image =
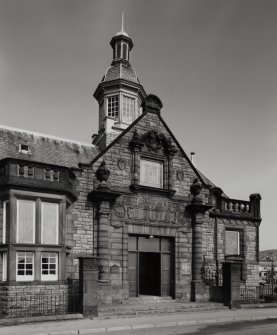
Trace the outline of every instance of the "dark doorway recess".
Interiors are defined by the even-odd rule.
[[[146,295],[160,295],[160,273],[161,269],[160,254],[158,253],[140,253],[139,256],[139,294]]]
[[[128,244],[128,271],[129,295],[134,297],[141,295],[170,296],[174,298],[174,284],[175,280],[174,273],[175,256],[174,249],[174,240],[167,237],[135,235],[129,235]]]

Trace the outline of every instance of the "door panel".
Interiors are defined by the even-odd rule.
[[[138,271],[137,257],[137,253],[135,252],[129,252],[128,257],[128,273],[129,289],[129,293],[130,297],[136,297],[137,295],[137,279],[138,275],[137,271]]]
[[[163,254],[161,255],[162,261],[162,268],[161,272],[162,280],[162,296],[170,296],[171,294],[171,255],[169,254]]]

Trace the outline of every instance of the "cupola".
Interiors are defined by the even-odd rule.
[[[131,39],[124,29],[124,13],[122,13],[122,17],[121,30],[112,37],[110,44],[113,50],[113,59],[111,63],[93,95],[99,104],[99,129],[98,134],[93,135],[93,144],[98,145],[101,151],[111,142],[139,116],[142,112],[141,104],[146,96],[146,94],[139,80],[135,71],[130,62],[130,52],[133,47],[133,43]]]

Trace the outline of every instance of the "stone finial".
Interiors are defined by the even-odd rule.
[[[190,191],[193,196],[193,202],[202,202],[202,201],[199,195],[202,189],[202,185],[199,180],[198,178],[195,178],[192,185],[191,184]]]
[[[99,188],[103,188],[103,187],[107,188],[107,184],[106,184],[108,179],[110,175],[110,171],[106,166],[106,162],[103,160],[96,172],[95,174],[97,179],[100,183],[101,184],[97,187]]]
[[[142,107],[144,112],[151,112],[157,114],[159,114],[161,109],[163,106],[162,102],[161,101],[156,95],[150,94],[149,94],[142,103]]]

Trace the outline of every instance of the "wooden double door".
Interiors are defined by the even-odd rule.
[[[130,296],[148,295],[159,296],[173,296],[174,292],[174,243],[173,239],[163,237],[147,236],[129,235],[128,252],[128,270],[129,292]]]

